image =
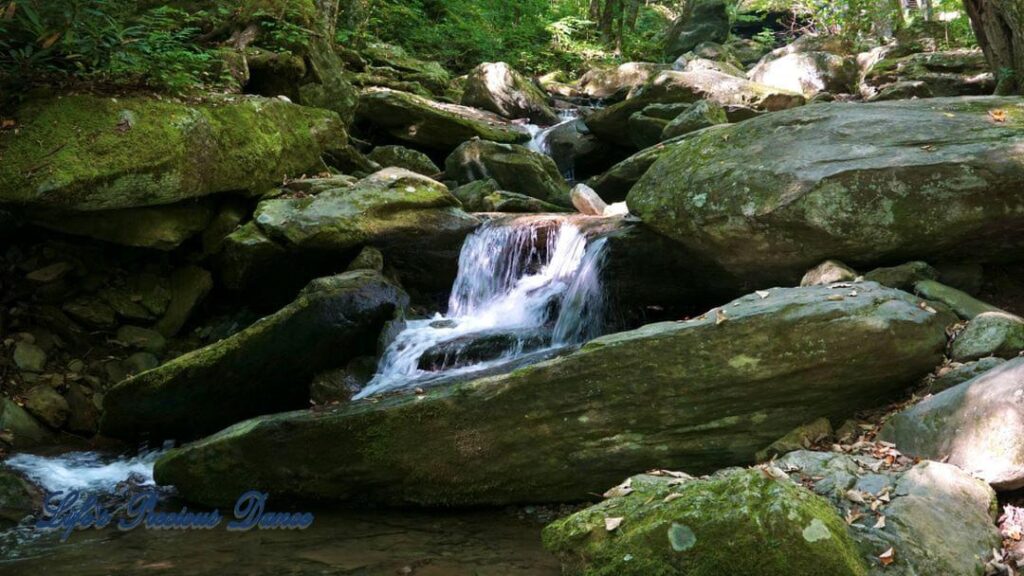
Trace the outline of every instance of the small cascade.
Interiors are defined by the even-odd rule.
[[[545,128],[531,124],[525,126],[531,138],[527,145],[528,149],[550,156],[552,153],[548,139],[551,133],[558,128],[568,123],[576,121],[579,117],[579,111],[576,109],[568,109],[560,111],[559,115],[560,121],[555,125]],[[574,180],[574,169],[568,168],[563,175],[570,182]]]
[[[4,465],[22,473],[31,481],[49,493],[64,492],[75,490],[112,494],[120,484],[129,481],[138,486],[154,486],[153,465],[164,451],[156,450],[142,453],[131,458],[119,458],[109,457],[96,452],[71,452],[51,457],[28,454],[18,454],[4,461]]]
[[[410,321],[385,352],[375,377],[356,398],[420,385],[435,379],[492,368],[529,354],[579,344],[600,335],[603,327],[604,303],[600,282],[600,270],[604,260],[605,239],[593,238],[578,227],[573,218],[562,215],[544,215],[492,220],[466,238],[460,257],[458,274],[450,297],[447,314],[428,319]]]

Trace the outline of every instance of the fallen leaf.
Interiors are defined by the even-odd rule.
[[[47,49],[51,47],[58,40],[62,33],[57,32],[44,39],[41,45],[42,49]]]
[[[994,121],[1000,123],[1006,122],[1007,118],[1007,112],[1002,109],[993,109],[988,112],[988,114],[992,119]]]
[[[718,325],[724,323],[727,319],[725,311],[720,309],[716,309],[715,314],[715,324]]]
[[[622,523],[624,519],[623,517],[614,517],[610,518],[605,518],[605,526],[606,530],[610,532],[616,530]]]
[[[856,490],[851,489],[846,492],[845,495],[846,498],[851,501],[860,504],[866,504],[866,501],[864,497],[863,493]]]
[[[762,299],[765,299],[770,296],[770,292],[768,291],[758,291],[754,292]]]
[[[895,555],[894,548],[890,547],[889,549],[884,552],[878,557],[881,562],[883,566],[887,566],[893,563],[895,559]]]
[[[876,529],[884,529],[886,526],[886,518],[884,515],[880,515],[877,520],[873,527]]]

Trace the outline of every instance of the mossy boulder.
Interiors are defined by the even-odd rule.
[[[672,24],[666,35],[665,53],[670,59],[674,59],[685,53],[689,52],[704,42],[712,42],[723,43],[728,39],[731,23],[726,2],[722,0],[697,0],[687,4],[685,10]]]
[[[56,438],[53,433],[37,420],[23,408],[9,399],[3,398],[0,402],[0,441],[17,449],[30,448],[53,443]]]
[[[553,204],[567,207],[571,205],[569,198],[569,187],[551,158],[520,145],[504,144],[475,139],[460,145],[446,160],[446,177],[463,184],[483,179],[494,179],[502,189],[532,197]]]
[[[622,493],[547,526],[542,533],[545,547],[563,559],[563,574],[587,576],[709,576],[723,574],[758,576],[867,576],[868,570],[839,515],[826,500],[803,488],[782,474],[780,478],[773,477],[768,469],[728,469],[703,480],[670,473],[634,476],[608,493]]]
[[[432,93],[439,96],[444,95],[450,87],[451,79],[450,75],[438,62],[422,60],[412,57],[400,46],[382,43],[372,43],[362,49],[360,53],[368,62],[381,68],[398,71],[401,80],[422,85]]]
[[[492,179],[474,181],[456,188],[453,193],[462,204],[464,209],[471,212],[495,212],[518,213],[567,212],[567,208],[553,204],[522,194],[501,190],[499,184]]]
[[[185,498],[206,503],[233,502],[240,490],[263,489],[280,497],[427,505],[495,505],[582,500],[618,481],[629,471],[681,466],[689,473],[705,473],[732,465],[754,463],[755,453],[797,426],[820,416],[839,421],[898,396],[942,360],[950,314],[922,309],[911,295],[863,282],[854,296],[826,287],[776,289],[747,296],[690,321],[661,323],[596,339],[574,353],[502,375],[444,387],[363,400],[325,412],[299,412],[256,418],[164,455],[155,466],[158,482],[176,487]]]
[[[309,284],[291,304],[230,337],[189,353],[118,384],[105,395],[101,431],[104,435],[122,438],[182,439],[195,438],[256,415],[308,406],[310,380],[316,372],[341,366],[357,356],[375,352],[376,340],[383,326],[408,304],[408,297],[400,288],[372,271],[356,271],[315,280]]]
[[[609,202],[617,202],[625,200],[629,192],[657,160],[668,153],[685,135],[667,140],[640,151],[615,164],[605,172],[587,180],[586,184],[592,188],[604,199]]]
[[[530,80],[503,62],[485,62],[470,71],[467,77],[461,101],[462,105],[490,111],[510,119],[527,118],[538,124],[549,125],[558,122],[558,115],[548,106],[546,95]]]
[[[380,146],[375,148],[366,156],[370,160],[378,164],[383,168],[392,167],[402,168],[429,177],[434,177],[443,172],[427,155],[415,150],[399,146]]]
[[[708,101],[701,101],[696,103],[687,110],[666,124],[661,135],[661,140],[667,140],[716,125],[728,123],[728,119],[724,108],[716,103]]]
[[[994,261],[1010,259],[1024,244],[1017,231],[1024,223],[1024,159],[1014,151],[1024,143],[1024,108],[1017,99],[981,98],[856,104],[844,103],[818,104],[761,116],[738,124],[694,134],[659,158],[628,195],[629,210],[649,225],[754,286],[796,283],[806,269],[832,257],[860,269],[887,263],[919,259]],[[995,108],[1007,111],[1006,122],[996,122],[988,113]],[[949,137],[935,142],[937,131]]]
[[[76,95],[26,103],[17,113],[21,130],[0,132],[0,203],[78,211],[108,210],[163,205],[223,192],[261,194],[278,184],[283,177],[321,170],[323,152],[346,144],[346,131],[337,113],[259,97],[220,97],[200,103],[184,104],[165,99],[141,97],[114,98]]]
[[[18,523],[29,516],[42,510],[43,496],[40,490],[18,473],[0,466],[0,527],[6,528]]]
[[[956,337],[951,347],[951,358],[956,361],[965,362],[991,356],[1009,359],[1018,356],[1024,348],[1024,319],[1016,315],[1001,311],[999,312],[984,312],[973,318],[965,329]]]
[[[26,210],[26,215],[34,225],[68,234],[88,237],[121,245],[166,250],[172,250],[207,229],[215,215],[215,204],[205,199],[196,199],[168,205],[83,212],[44,208]]]
[[[530,137],[525,130],[513,125],[498,115],[464,106],[437,102],[412,94],[381,88],[372,88],[362,91],[356,121],[383,131],[393,138],[446,155],[463,143],[475,137],[496,142],[515,143],[528,141]]]
[[[612,142],[619,142],[628,129],[629,117],[653,103],[695,103],[702,100],[707,100],[723,106],[745,106],[756,110],[777,111],[803,105],[806,99],[800,94],[763,85],[713,70],[687,71],[682,72],[669,70],[658,74],[646,85],[634,92],[631,98],[598,111],[586,117],[587,126],[600,137]]]
[[[948,462],[986,481],[997,490],[1013,490],[1024,487],[1024,410],[1020,392],[1024,383],[1024,358],[1017,358],[1006,362],[970,380],[927,398],[889,419],[880,433],[880,438],[893,443],[906,455]]]
[[[999,308],[975,298],[965,292],[930,279],[924,279],[913,284],[913,292],[926,299],[943,304],[951,309],[961,318],[965,320],[971,320],[981,314],[989,312],[1003,312]]]
[[[589,98],[613,102],[621,101],[627,98],[631,92],[641,87],[647,83],[658,73],[668,68],[664,64],[644,62],[627,62],[616,67],[606,66],[598,66],[587,71],[578,81],[579,90]]]
[[[866,70],[861,88],[862,95],[877,97],[888,92],[890,98],[898,94],[897,88],[905,94],[913,87],[912,94],[922,97],[926,95],[938,97],[965,96],[985,96],[993,94],[996,88],[996,79],[980,49],[923,52],[906,55],[898,50],[882,53],[880,58]]]

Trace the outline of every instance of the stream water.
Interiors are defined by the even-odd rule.
[[[0,534],[0,574],[95,575],[107,574],[242,575],[407,574],[447,576],[476,575],[558,575],[558,561],[541,548],[539,519],[523,519],[529,509],[513,514],[508,511],[419,512],[318,509],[312,526],[304,531],[227,532],[222,526],[210,531],[118,530],[114,527],[74,532],[66,543],[55,533],[40,533],[31,518]],[[438,383],[447,378],[504,371],[545,358],[599,336],[604,330],[605,305],[600,278],[606,244],[599,227],[582,225],[588,217],[548,214],[494,217],[465,239],[447,311],[426,319],[410,320],[387,348],[374,377],[356,398]],[[151,451],[121,458],[94,452],[71,452],[56,456],[17,454],[3,462],[47,492],[79,490],[112,496],[126,487],[153,487],[153,465],[162,451]],[[547,153],[547,136],[555,128],[533,129],[532,149]],[[171,495],[162,500],[168,511],[181,508]],[[562,123],[576,120],[575,113],[566,113]]]

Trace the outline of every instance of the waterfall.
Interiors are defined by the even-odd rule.
[[[601,334],[604,308],[599,272],[604,260],[605,239],[588,237],[568,216],[547,215],[489,221],[467,238],[460,254],[458,274],[450,297],[447,315],[437,315],[431,319],[410,321],[385,351],[374,378],[356,399],[387,391],[413,387],[437,377],[474,372],[516,359],[528,353],[580,344]]]
[[[568,109],[560,112],[559,115],[560,121],[555,125],[545,128],[531,124],[525,126],[531,138],[527,145],[530,150],[544,154],[548,156],[552,156],[552,151],[548,139],[552,132],[565,124],[576,121],[579,117],[579,111],[576,109]],[[573,169],[570,167],[565,169],[563,176],[570,181],[574,180]]]

